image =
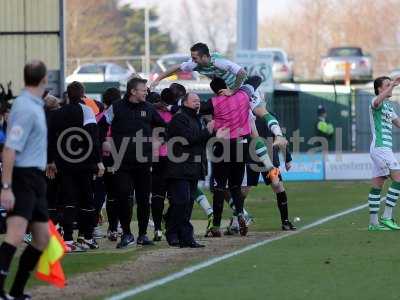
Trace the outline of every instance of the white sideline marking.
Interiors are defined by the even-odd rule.
[[[343,216],[365,208],[368,206],[368,203],[341,212],[318,220],[295,231],[288,232],[272,238],[267,239],[245,247],[236,251],[217,257],[211,259],[193,266],[186,268],[181,271],[172,274],[165,277],[137,287],[106,299],[109,300],[120,300],[137,295],[138,294],[181,278],[187,275],[215,264],[222,261],[241,254],[247,252],[251,250],[270,243],[274,241],[280,240],[287,237],[298,234],[304,231]]]

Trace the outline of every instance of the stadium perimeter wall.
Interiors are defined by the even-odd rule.
[[[293,156],[292,168],[288,173],[284,168],[283,163],[281,166],[282,175],[285,181],[304,181],[327,180],[370,180],[372,177],[372,162],[369,153],[317,153],[313,154],[303,153],[295,153]],[[395,153],[396,158],[400,160],[400,153]]]

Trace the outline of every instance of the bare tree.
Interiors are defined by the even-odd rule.
[[[400,41],[396,38],[400,30],[400,24],[399,20],[400,14],[399,10],[394,8],[400,4],[399,0],[378,1],[368,0],[352,0],[346,2],[345,9],[340,9],[339,1],[336,4],[337,8],[335,18],[335,31],[340,32],[340,35],[336,34],[332,44],[347,45],[353,45],[362,47],[364,51],[370,54],[373,58],[375,74],[378,75],[386,74],[400,62],[397,53],[400,49]],[[333,29],[330,34],[335,35]]]
[[[220,51],[224,53],[232,51],[236,41],[236,1],[228,0],[191,1],[186,0],[179,0],[180,18],[174,19],[168,18],[164,18],[164,25],[178,44],[182,50],[186,51],[193,43],[201,41],[207,43],[212,50]],[[167,13],[168,8],[165,3],[161,8]]]
[[[190,45],[194,44],[198,39],[197,37],[198,35],[196,30],[195,29],[194,22],[187,22],[187,29],[182,31]],[[181,10],[185,20],[194,20],[194,16],[187,0],[182,0],[182,8]]]

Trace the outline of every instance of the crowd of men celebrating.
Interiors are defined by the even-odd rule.
[[[105,203],[108,225],[107,238],[120,249],[135,245],[152,245],[165,237],[170,246],[200,248],[205,246],[196,241],[193,227],[190,221],[194,203],[198,203],[204,211],[208,220],[205,236],[214,238],[234,234],[247,235],[251,217],[244,207],[244,201],[250,187],[258,185],[260,173],[266,184],[270,184],[276,194],[283,230],[296,230],[289,220],[287,198],[279,170],[279,151],[284,152],[286,170],[291,168],[291,158],[286,141],[276,117],[267,110],[257,89],[262,81],[258,76],[248,76],[240,66],[216,54],[210,54],[207,44],[197,43],[191,47],[191,60],[168,70],[149,86],[146,80],[136,77],[129,79],[124,96],[114,87],[103,92],[102,103],[86,97],[84,86],[78,82],[69,83],[62,104],[44,92],[47,81],[45,64],[37,60],[25,65],[24,74],[26,89],[15,101],[11,109],[3,155],[1,206],[8,212],[6,237],[0,248],[0,299],[9,299],[4,290],[4,282],[15,251],[28,231],[33,236],[21,257],[21,261],[10,295],[16,299],[28,299],[23,290],[29,276],[48,240],[47,223],[49,218],[57,225],[64,238],[68,253],[99,249],[97,239],[102,208]],[[210,87],[214,94],[208,101],[200,101],[198,94],[187,92],[184,86],[174,83],[160,93],[150,92],[159,81],[180,70],[196,71],[210,78]],[[221,232],[221,220],[225,200],[234,211],[226,232]],[[198,182],[206,178],[208,172],[210,176],[210,188],[213,194],[212,206],[198,186]],[[134,202],[137,209],[138,233],[135,240],[131,227]],[[154,224],[154,236],[150,239],[147,232],[151,219]],[[268,138],[273,141],[268,146]],[[165,200],[170,204],[165,208]]]

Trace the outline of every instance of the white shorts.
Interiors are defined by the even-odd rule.
[[[370,147],[370,154],[372,161],[372,176],[373,178],[377,177],[386,176],[390,175],[390,170],[400,170],[400,165],[395,157],[393,151],[390,149],[384,148],[380,148]]]

